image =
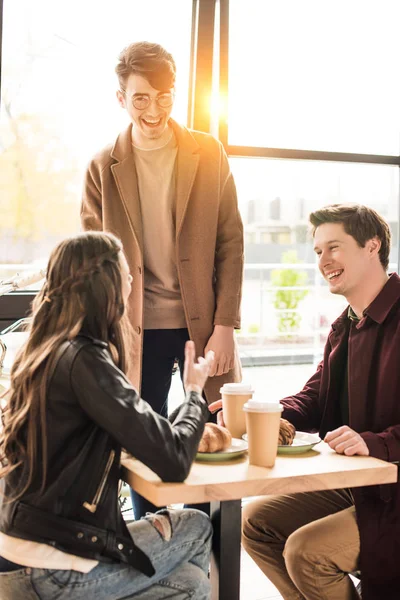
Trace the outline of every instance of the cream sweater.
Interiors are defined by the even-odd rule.
[[[186,328],[186,323],[177,272],[176,261],[176,176],[175,167],[178,148],[173,134],[170,141],[160,148],[150,150],[133,147],[137,175],[142,219],[144,251],[144,329],[165,329]]]

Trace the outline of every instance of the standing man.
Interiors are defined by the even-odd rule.
[[[131,122],[114,143],[100,151],[92,160],[87,170],[81,211],[82,225],[85,230],[103,230],[112,232],[121,239],[133,279],[129,310],[134,335],[129,372],[132,382],[157,412],[165,416],[168,412],[167,401],[173,368],[176,358],[183,373],[184,345],[188,339],[193,339],[198,356],[213,349],[215,360],[204,392],[209,403],[218,397],[220,387],[226,382],[241,381],[241,370],[234,339],[234,329],[240,327],[240,310],[243,264],[243,229],[238,209],[236,191],[226,154],[220,142],[208,134],[190,130],[177,124],[170,116],[174,102],[175,64],[173,57],[158,44],[141,42],[132,44],[122,51],[116,68],[119,84],[117,98],[120,105],[127,113]],[[136,519],[155,507],[137,496],[134,505]]]
[[[282,400],[284,407],[282,415],[302,431],[317,430],[334,451],[340,454],[370,456],[392,462],[400,461],[400,279],[397,274],[387,275],[390,246],[390,232],[388,223],[372,209],[358,205],[332,205],[312,213],[310,218],[320,270],[332,293],[343,295],[349,303],[348,307],[332,325],[325,348],[323,361],[300,393]],[[398,562],[400,551],[400,483],[396,484],[308,493],[259,499],[245,506],[243,524],[243,543],[248,552],[286,600],[348,600],[360,598],[348,574],[361,568],[362,600],[394,600],[400,598],[400,573]]]

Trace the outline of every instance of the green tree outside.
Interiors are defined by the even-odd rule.
[[[296,268],[274,269],[271,274],[271,282],[273,287],[280,288],[290,288],[288,289],[276,289],[273,294],[273,307],[283,312],[277,312],[278,328],[279,332],[285,333],[289,339],[295,331],[297,332],[301,323],[301,314],[295,311],[298,307],[299,303],[307,296],[310,290],[296,289],[292,288],[306,286],[308,277],[306,271],[301,271]],[[283,253],[281,262],[285,264],[292,264],[301,263],[297,256],[297,251],[288,251]]]
[[[53,114],[42,113],[37,107],[31,111],[28,92],[37,65],[42,60],[47,60],[55,49],[56,40],[49,46],[21,33],[21,46],[17,55],[11,52],[9,48],[3,71],[3,77],[0,130],[0,209],[1,213],[0,228],[0,262],[10,262],[10,245],[17,258],[16,262],[28,263],[48,253],[55,243],[67,235],[79,230],[79,203],[83,172],[74,150],[65,144],[60,133],[60,124]]]

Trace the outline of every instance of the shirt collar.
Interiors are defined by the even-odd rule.
[[[347,312],[347,316],[351,321],[358,322],[360,321],[360,319],[354,311],[350,305],[349,304]]]
[[[364,314],[379,324],[383,323],[389,313],[400,297],[400,278],[396,273],[392,273],[389,277],[387,282],[379,293],[371,303],[364,311]]]
[[[392,273],[389,277],[387,282],[379,293],[367,308],[363,312],[363,319],[358,319],[350,305],[343,312],[332,324],[332,329],[334,330],[343,328],[349,319],[355,322],[356,326],[359,327],[364,325],[366,315],[380,325],[386,318],[393,307],[400,298],[400,278],[396,273]],[[354,314],[356,318],[352,318]]]

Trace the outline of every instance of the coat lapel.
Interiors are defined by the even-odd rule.
[[[111,170],[113,174],[121,200],[134,236],[141,250],[143,251],[143,241],[142,220],[137,177],[131,141],[131,124],[125,131],[120,134],[111,152],[111,156],[119,162],[111,166]]]
[[[110,156],[118,162],[111,167],[115,181],[131,227],[138,244],[143,252],[143,237],[141,212],[137,178],[131,140],[131,125],[118,137]],[[176,171],[176,237],[178,238],[181,230],[188,203],[197,172],[200,157],[199,153],[200,147],[189,131],[170,119],[170,123],[177,138],[178,148]]]
[[[179,237],[187,207],[199,164],[199,145],[187,129],[180,126],[171,119],[170,122],[176,136],[178,145],[178,149],[176,175],[176,238]]]

